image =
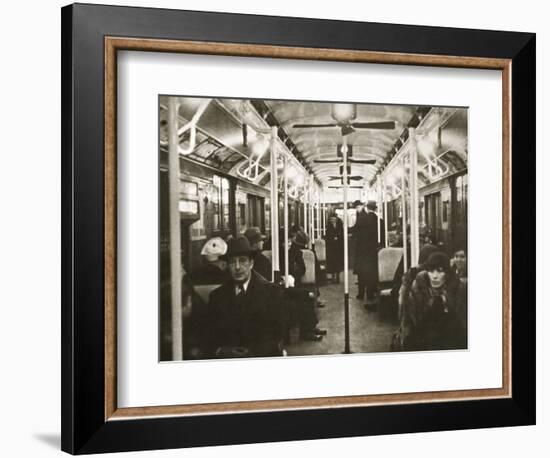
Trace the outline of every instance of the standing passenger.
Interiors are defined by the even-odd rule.
[[[378,284],[378,251],[379,247],[378,238],[378,231],[380,226],[380,243],[383,247],[385,240],[385,235],[382,219],[377,216],[376,211],[377,207],[375,201],[369,201],[366,206],[367,212],[362,216],[358,216],[354,232],[356,235],[356,245],[355,249],[357,258],[355,263],[357,272],[359,279],[359,293],[358,297],[362,298],[366,289],[367,298],[366,309],[370,311],[376,309],[376,296]]]
[[[328,223],[326,229],[326,260],[327,264],[326,269],[328,273],[332,274],[332,279],[334,283],[339,283],[340,272],[342,272],[344,265],[344,237],[343,224],[339,217],[334,213],[329,216]]]
[[[362,256],[362,253],[359,252],[359,248],[362,244],[360,240],[363,238],[364,226],[363,221],[366,216],[362,202],[359,199],[353,202],[356,212],[355,223],[352,229],[353,238],[352,241],[352,246],[353,270],[354,274],[357,275],[358,293],[356,298],[362,300],[365,294],[364,271]],[[344,211],[348,211],[345,208]]]

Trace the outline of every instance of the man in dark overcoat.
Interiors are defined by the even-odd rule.
[[[208,306],[208,320],[203,338],[205,353],[219,358],[252,356],[256,357],[281,356],[282,328],[282,296],[280,290],[253,271],[255,253],[246,237],[239,237],[229,242],[226,258],[231,279],[211,293]]]
[[[362,299],[366,291],[367,299],[367,303],[365,307],[370,310],[376,308],[376,296],[378,285],[378,248],[385,245],[385,233],[382,219],[377,216],[376,211],[376,201],[369,201],[366,206],[367,211],[358,212],[356,223],[353,231],[355,239],[355,250],[356,256],[354,270],[358,277],[359,290],[357,298]],[[378,241],[378,230],[380,230],[380,244]]]

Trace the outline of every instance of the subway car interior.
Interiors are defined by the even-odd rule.
[[[160,95],[159,106],[159,360],[168,361],[202,358],[194,347],[206,331],[196,317],[225,277],[199,275],[206,258],[223,259],[224,250],[216,251],[222,239],[224,247],[245,236],[271,265],[261,275],[284,294],[298,285],[301,293],[293,300],[311,303],[316,318],[313,333],[303,334],[294,319],[287,319],[280,347],[282,357],[352,353],[389,352],[393,347],[402,316],[399,292],[401,277],[418,263],[424,245],[434,245],[452,261],[458,251],[466,257],[468,200],[468,108],[383,104],[193,97]],[[376,215],[375,256],[361,248],[358,220],[366,210]],[[375,282],[362,283],[359,264],[367,257],[376,256]],[[297,245],[306,270],[294,278],[290,247]]]

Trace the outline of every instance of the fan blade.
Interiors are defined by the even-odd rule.
[[[362,180],[364,177],[357,175],[353,176],[348,176],[348,179],[355,180]],[[328,176],[329,179],[343,179],[343,176],[339,175],[341,176]]]
[[[395,124],[397,124],[393,121],[389,121],[385,122],[362,122],[352,123],[351,126],[355,128],[364,129],[388,129],[392,130],[395,129]]]
[[[328,186],[328,188],[337,189],[341,189],[345,186],[341,185],[338,185],[340,186]],[[348,185],[347,188],[350,189],[350,188],[357,189],[363,189],[363,187],[361,186],[353,186]]]
[[[319,128],[332,127],[336,127],[339,125],[337,124],[295,124],[294,123],[293,128]]]
[[[319,159],[318,159],[313,161],[315,163],[341,163],[341,160],[335,159],[336,160],[325,159],[327,160]]]
[[[349,162],[352,163],[369,164],[375,164],[376,162],[376,160],[363,160],[353,159],[349,159]]]

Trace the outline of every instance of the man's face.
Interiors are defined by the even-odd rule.
[[[362,205],[358,205],[354,208],[356,208],[356,212],[359,213],[363,211],[363,207]]]
[[[237,256],[231,256],[228,261],[229,271],[233,280],[238,283],[242,283],[246,282],[249,278],[254,264],[253,260],[247,255],[241,255]]]
[[[259,240],[253,244],[253,249],[260,251],[263,250],[263,246],[264,242],[263,240]]]

